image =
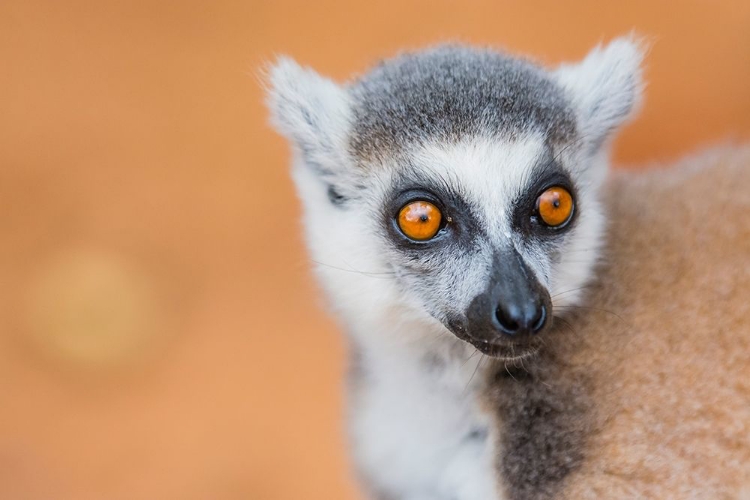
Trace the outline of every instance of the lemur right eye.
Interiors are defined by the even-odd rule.
[[[403,206],[398,213],[397,221],[399,228],[404,235],[409,238],[416,241],[426,241],[432,239],[437,234],[440,229],[442,221],[442,214],[438,207],[427,201],[420,200],[410,202]]]
[[[536,209],[539,216],[544,223],[550,227],[561,227],[570,220],[573,214],[574,206],[573,198],[568,190],[560,186],[553,186],[544,191],[537,200]]]

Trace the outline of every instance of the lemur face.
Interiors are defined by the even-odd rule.
[[[378,181],[386,186],[371,209],[379,211],[380,246],[385,260],[404,290],[418,300],[422,308],[457,336],[487,355],[515,357],[535,348],[558,308],[570,303],[565,297],[581,288],[598,250],[601,216],[595,196],[588,195],[586,182],[567,162],[566,148],[573,148],[572,141],[553,147],[539,134],[531,133],[510,141],[495,137],[471,137],[454,143],[432,142],[416,148],[406,156],[394,161],[404,166],[392,169],[389,178]]]
[[[485,354],[509,359],[530,353],[542,342],[545,328],[577,302],[596,262],[604,225],[597,194],[606,166],[606,143],[613,130],[628,116],[639,96],[641,52],[631,40],[619,40],[590,54],[581,64],[548,71],[531,63],[487,50],[449,46],[401,56],[386,62],[345,88],[283,59],[272,72],[271,105],[278,128],[292,139],[297,156],[295,178],[306,209],[308,242],[324,285],[351,327],[386,316],[440,325]]]

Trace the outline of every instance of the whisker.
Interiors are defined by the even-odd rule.
[[[560,252],[563,254],[571,254],[589,252],[594,252],[599,251],[602,249],[598,247],[595,248],[587,248],[581,249],[567,250]]]
[[[565,294],[570,293],[584,289],[592,287],[597,286],[596,284],[588,284],[590,285],[586,285],[572,289],[557,293],[551,296],[550,298],[554,298]]]
[[[480,358],[464,390],[464,394],[471,384],[472,381],[485,357],[484,355],[480,355]],[[478,349],[477,352],[479,352]]]
[[[562,305],[557,307],[558,309],[575,308],[586,309],[603,312],[610,314],[616,317],[628,325],[628,322],[618,314],[612,311],[604,309],[593,307],[588,306],[572,305]]]
[[[473,353],[461,364],[461,368],[463,368],[469,360],[473,358],[476,354],[480,353],[480,351],[479,350],[475,348]]]
[[[529,371],[525,366],[524,362],[524,358],[523,356],[519,358],[518,361],[520,363],[521,367],[524,372],[529,373]]]
[[[392,271],[388,272],[373,272],[361,271],[353,268],[349,269],[339,267],[329,264],[318,261],[313,260],[312,262],[317,265],[341,271],[346,272],[358,274],[369,277],[386,279],[394,277],[396,273]]]
[[[571,334],[575,335],[576,333],[571,324],[563,318],[559,316],[555,315],[553,315],[553,321],[559,321],[568,328],[571,333]]]

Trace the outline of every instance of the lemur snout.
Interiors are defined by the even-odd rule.
[[[536,333],[545,326],[547,318],[546,306],[541,303],[532,301],[532,302],[519,303],[513,302],[507,303],[500,303],[495,310],[494,321],[495,326],[505,334],[516,337]]]
[[[488,288],[473,300],[466,311],[467,324],[464,332],[456,333],[483,352],[501,357],[507,354],[501,346],[520,346],[544,329],[551,314],[551,301],[548,291],[538,280],[534,272],[527,266],[522,256],[513,248],[500,251],[494,257]]]
[[[539,282],[518,253],[514,251],[503,254],[503,259],[497,259],[495,267],[495,277],[490,288],[485,294],[487,299],[480,302],[484,305],[479,309],[472,309],[469,314],[469,320],[474,322],[483,321],[488,331],[484,335],[493,337],[498,340],[522,341],[526,338],[541,331],[546,325],[551,305],[548,292]],[[480,320],[479,315],[484,316]]]

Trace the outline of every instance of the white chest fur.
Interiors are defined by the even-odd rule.
[[[466,351],[464,356],[434,354],[427,358],[422,354],[403,352],[380,357],[367,352],[363,360],[363,373],[353,383],[350,425],[356,463],[377,494],[405,500],[486,500],[499,498],[495,488],[494,456],[488,416],[481,412],[477,394],[481,381],[480,354],[470,358],[472,351]]]

